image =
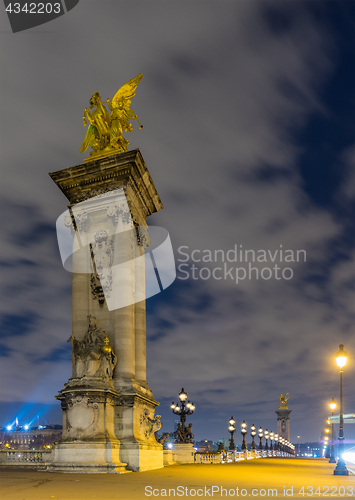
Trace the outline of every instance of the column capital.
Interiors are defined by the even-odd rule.
[[[124,189],[127,199],[131,205],[131,210],[143,217],[145,222],[146,217],[158,211],[163,208],[160,198],[139,149],[125,152],[95,160],[48,174],[68,199],[72,206],[93,197],[106,194],[117,189]],[[144,225],[142,220],[138,220],[137,224]]]
[[[290,414],[292,411],[293,410],[285,409],[280,409],[274,412],[277,414],[277,420],[286,419],[287,421],[290,417]]]

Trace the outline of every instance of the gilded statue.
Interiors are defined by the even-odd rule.
[[[142,126],[139,122],[137,117],[130,105],[138,84],[143,77],[143,73],[139,75],[129,81],[118,90],[112,99],[108,98],[106,102],[110,112],[107,109],[102,101],[99,93],[95,92],[92,96],[89,102],[89,109],[85,108],[83,116],[83,122],[84,126],[89,125],[83,142],[80,148],[80,153],[84,153],[90,145],[93,151],[89,152],[89,158],[84,160],[87,161],[100,157],[122,152],[127,151],[127,145],[131,143],[123,137],[123,132],[132,132],[133,130],[130,120],[136,119],[141,130]]]
[[[96,316],[88,315],[89,327],[84,337],[83,341],[78,341],[73,335],[67,340],[72,342],[72,356],[73,378],[94,377],[105,378],[112,379],[113,371],[117,363],[117,357],[112,350],[105,330],[97,328]]]
[[[289,393],[286,393],[286,395],[281,394],[279,395],[280,399],[280,409],[288,409],[287,400],[288,402],[289,397]]]

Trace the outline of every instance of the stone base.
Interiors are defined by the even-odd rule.
[[[56,443],[52,452],[52,461],[47,464],[47,470],[51,472],[76,472],[97,473],[101,472],[122,473],[130,472],[126,469],[126,463],[122,463],[119,458],[120,446],[118,442],[114,444],[110,442],[80,443]]]
[[[52,459],[48,467],[48,471],[77,472],[104,472],[123,473],[127,472],[126,463],[120,459],[120,442],[114,434],[114,405],[117,404],[118,394],[113,388],[111,380],[98,377],[83,377],[81,378],[71,378],[56,398],[61,401],[63,422],[62,438],[54,444],[52,455]]]
[[[175,443],[173,448],[174,452],[175,459],[175,463],[180,464],[194,463],[194,456],[195,452],[191,443],[187,444],[181,443]]]
[[[339,461],[338,459],[337,465],[334,471],[333,472],[334,475],[338,475],[345,476],[349,475],[349,472],[344,461],[341,458]]]
[[[117,388],[120,392],[119,402],[115,407],[115,435],[120,443],[120,457],[122,461],[127,463],[127,469],[134,471],[144,471],[157,469],[163,467],[163,446],[156,441],[154,433],[161,428],[160,416],[155,414],[155,408],[159,403],[155,401],[149,388],[145,389],[136,383],[136,387],[130,390],[122,386]]]
[[[127,470],[136,472],[140,472],[162,468],[164,466],[163,461],[163,451],[162,446],[157,442],[157,446],[135,443],[121,442],[120,449],[120,458],[127,463]]]
[[[163,450],[163,460],[164,466],[172,465],[175,463],[174,454],[173,450],[169,449],[170,450]]]

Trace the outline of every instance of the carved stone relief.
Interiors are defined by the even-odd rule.
[[[88,216],[87,211],[83,211],[73,215],[69,215],[65,216],[64,221],[65,226],[71,229],[71,232],[73,235],[74,231],[74,225],[80,231],[86,231],[88,227],[89,220]],[[74,219],[75,224],[73,224],[73,217]]]
[[[98,299],[99,303],[104,304],[105,296],[109,297],[112,291],[113,277],[112,269],[111,268],[113,260],[113,237],[109,235],[106,230],[100,229],[95,233],[95,241],[92,246],[92,255],[95,266],[95,271],[91,277],[91,288],[94,299]]]
[[[144,434],[147,440],[148,439],[149,439],[152,434],[156,432],[161,428],[162,424],[160,420],[162,416],[158,415],[156,415],[152,420],[149,416],[150,411],[148,409],[144,409],[142,414],[140,418],[140,425]]]
[[[132,225],[132,217],[129,209],[126,203],[122,203],[116,206],[112,206],[112,205],[107,207],[107,214],[109,218],[113,221],[114,225],[117,225],[120,217],[124,223]]]
[[[112,184],[111,182],[110,187],[104,186],[100,186],[90,190],[78,193],[71,198],[71,202],[75,204],[86,200],[94,197],[103,198],[106,196],[111,196],[113,191],[122,188],[117,184]]]
[[[83,341],[78,341],[73,335],[67,340],[72,342],[72,356],[73,378],[93,377],[106,378],[112,379],[113,371],[117,363],[117,357],[112,350],[107,337],[105,330],[97,328],[95,316],[88,316],[89,322],[89,327]]]

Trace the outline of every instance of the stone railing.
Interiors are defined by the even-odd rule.
[[[197,463],[214,464],[221,463],[221,464],[261,458],[280,457],[293,456],[284,452],[276,451],[247,451],[245,452],[231,451],[219,452],[195,453],[191,463]],[[0,450],[0,467],[23,466],[37,468],[42,468],[52,461],[52,450]],[[179,461],[176,450],[164,450],[164,465],[176,465]]]
[[[50,461],[51,454],[51,450],[0,450],[0,465],[3,466],[31,466],[40,466],[40,465],[44,466],[44,464]]]
[[[222,453],[218,452],[209,452],[207,453],[195,453],[195,463],[222,463],[223,455]]]
[[[205,452],[201,453],[197,452],[195,454],[195,463],[229,463],[253,459],[264,458],[293,456],[284,452],[272,450],[272,451],[257,451],[250,451],[240,452],[236,451],[218,452]]]

